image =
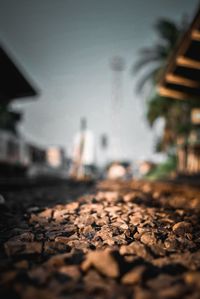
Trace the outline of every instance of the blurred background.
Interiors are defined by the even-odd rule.
[[[198,9],[199,1],[173,0],[152,0],[150,5],[145,0],[107,1],[88,0],[82,1],[63,0],[56,2],[51,0],[35,1],[24,1],[0,0],[0,117],[0,167],[1,179],[25,177],[31,178],[44,176],[79,179],[94,178],[121,178],[144,177],[152,179],[198,174],[200,168],[198,142],[199,93],[182,90],[180,86],[198,89],[199,79],[198,75],[199,65],[199,18]],[[185,75],[185,70],[178,79],[169,77],[175,68],[175,63],[180,55],[176,57],[177,49],[188,50],[190,46],[189,61],[182,61],[182,68],[189,68],[190,74],[186,81],[180,81]],[[187,33],[194,29],[197,33],[191,46],[187,43],[191,38]],[[168,76],[167,84],[175,83],[175,94],[168,93],[172,86],[166,86],[165,76]],[[191,120],[192,111],[197,122]],[[168,72],[168,64],[173,65]],[[180,96],[180,92],[185,94],[185,98]],[[196,75],[196,81],[190,82]]]

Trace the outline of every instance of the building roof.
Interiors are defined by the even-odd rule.
[[[0,102],[9,102],[17,98],[22,98],[27,97],[34,96],[38,95],[36,90],[22,73],[13,61],[8,55],[3,47],[0,44]]]
[[[165,70],[158,85],[158,90],[160,95],[175,99],[185,100],[193,98],[196,98],[200,100],[200,8],[199,8],[194,18],[185,34],[182,37],[178,43],[174,51],[169,58],[169,61]]]

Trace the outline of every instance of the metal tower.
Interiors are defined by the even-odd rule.
[[[116,56],[112,58],[110,65],[112,73],[112,84],[111,105],[111,126],[112,130],[111,135],[111,143],[112,157],[114,160],[118,160],[120,155],[121,143],[120,133],[121,123],[120,116],[123,100],[123,78],[122,74],[124,70],[125,66],[125,63],[123,58],[118,56]]]

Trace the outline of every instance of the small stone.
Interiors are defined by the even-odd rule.
[[[50,241],[48,241],[44,243],[43,252],[44,253],[50,255],[60,253],[69,252],[71,251],[71,247],[67,244],[56,242]]]
[[[34,268],[28,272],[28,276],[33,280],[37,281],[37,283],[44,284],[47,280],[50,275],[50,273],[43,267],[38,267]]]
[[[8,240],[5,244],[4,242],[4,247],[6,255],[9,256],[15,255],[21,252],[24,248],[24,244],[19,240],[15,240],[11,239],[12,240]]]
[[[31,242],[34,240],[34,234],[30,232],[25,232],[20,235],[16,236],[17,237],[22,241]]]
[[[138,213],[132,216],[130,216],[130,223],[135,226],[136,226],[141,223],[142,219],[143,221],[143,216],[140,214]]]
[[[185,282],[188,284],[193,285],[197,285],[198,287],[200,280],[200,272],[195,271],[191,271],[187,273],[184,276]]]
[[[89,252],[86,257],[86,260],[82,263],[81,268],[84,272],[88,271],[89,268],[92,267],[96,268],[100,273],[106,276],[110,277],[115,278],[119,276],[119,267],[117,263],[112,255],[110,250],[108,249],[103,250],[105,251],[99,251]]]
[[[5,251],[8,256],[16,255],[21,254],[37,254],[41,253],[42,249],[42,243],[38,242],[23,242],[19,240],[13,240],[6,242],[4,245]]]
[[[29,242],[25,243],[25,250],[24,248],[23,253],[28,254],[40,254],[42,251],[42,243],[40,242],[32,242],[28,243]]]
[[[171,286],[167,288],[163,288],[159,290],[158,294],[158,298],[165,298],[170,299],[179,298],[183,298],[183,294],[184,294],[186,290],[185,286],[179,283],[180,284],[171,285]]]
[[[181,236],[187,233],[191,233],[192,231],[192,227],[191,223],[183,221],[181,222],[179,222],[175,224],[172,228],[173,231],[176,235]]]
[[[125,202],[134,202],[136,200],[137,202],[137,199],[145,199],[146,197],[144,193],[140,191],[133,191],[135,192],[127,193],[123,198]]]
[[[71,253],[65,253],[63,254],[58,254],[51,257],[45,264],[46,267],[50,269],[58,268],[64,266],[65,264],[65,259],[73,257]]]
[[[169,236],[164,242],[164,248],[168,250],[166,251],[177,251],[175,250],[179,247],[179,243],[176,237],[174,236]]]
[[[108,191],[106,192],[99,192],[96,197],[97,199],[102,200],[106,199],[108,202],[112,202],[117,200],[119,195],[118,196],[118,192],[112,191]]]
[[[69,237],[62,236],[58,236],[55,238],[55,242],[67,244],[71,241],[74,240],[78,240],[78,236],[75,234],[74,234]]]
[[[132,298],[137,299],[157,299],[156,294],[152,292],[149,290],[143,289],[145,288],[140,288],[136,287],[135,289],[134,287],[134,297]]]
[[[163,290],[167,289],[171,289],[170,288],[172,285],[174,281],[174,277],[167,274],[160,274],[160,275],[156,277],[151,279],[151,278],[149,279],[147,283],[148,287],[152,288],[150,289],[160,290],[165,289]]]
[[[148,252],[144,244],[143,244],[138,241],[134,241],[128,245],[123,245],[120,247],[120,251],[119,251],[121,255],[134,254],[145,259],[150,260],[152,257]]]
[[[30,216],[29,223],[31,224],[35,224],[37,228],[38,227],[43,226],[43,225],[48,224],[48,219],[44,217],[40,217],[37,215],[32,213]]]
[[[76,281],[79,280],[79,279],[81,275],[81,274],[77,266],[71,265],[66,265],[68,266],[63,266],[58,269],[58,272],[66,275],[71,277],[72,279]]]
[[[143,266],[140,266],[136,267],[132,270],[125,274],[122,278],[122,283],[125,284],[136,284],[140,282],[142,278],[142,275],[145,270],[145,267]]]
[[[91,270],[83,277],[85,287],[88,293],[93,293],[96,291],[98,291],[99,294],[100,289],[104,296],[103,298],[109,298],[109,296],[105,296],[105,294],[110,287],[109,283],[107,283],[105,279],[103,279],[101,275],[96,271],[95,270]],[[101,299],[103,297],[96,297],[95,295],[95,298],[97,298]],[[83,297],[85,296],[79,296],[79,298]]]
[[[22,260],[20,261],[16,263],[15,262],[15,267],[18,269],[28,269],[29,265],[28,261],[26,260]]]
[[[76,209],[77,210],[79,206],[79,203],[77,202],[72,202],[68,204],[65,206],[65,207],[67,211],[67,212],[72,213],[74,213]]]
[[[53,215],[53,210],[49,208],[47,209],[46,209],[38,214],[38,216],[42,218],[51,219]]]
[[[85,253],[87,253],[88,252],[89,244],[87,241],[83,240],[72,240],[68,242],[68,246],[72,247],[70,248],[76,248],[74,249],[80,250]]]
[[[156,238],[154,234],[155,233],[150,232],[147,232],[143,233],[140,239],[142,243],[147,244],[145,245],[150,246],[156,244]]]

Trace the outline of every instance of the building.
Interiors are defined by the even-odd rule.
[[[200,6],[188,29],[178,43],[174,51],[169,58],[169,60],[166,68],[160,79],[158,86],[158,91],[160,95],[174,100],[195,101],[200,108],[200,34]],[[177,140],[178,172],[185,173],[189,174],[200,173],[200,109],[196,108],[191,111],[191,121],[193,125],[193,128],[187,137],[180,136]]]
[[[17,134],[17,123],[22,119],[22,113],[11,109],[10,105],[14,100],[19,99],[24,99],[28,97],[35,97],[37,93],[36,89],[32,85],[26,78],[19,68],[13,61],[7,53],[4,47],[0,45],[0,139],[1,143],[0,150],[0,171],[1,175],[7,175],[5,174],[14,175],[25,171],[27,166],[27,160],[28,159],[24,160],[28,153],[28,148],[25,141]]]

